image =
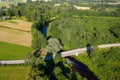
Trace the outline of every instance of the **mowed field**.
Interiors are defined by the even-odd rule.
[[[26,80],[27,77],[29,72],[30,68],[29,66],[20,65],[16,66],[18,65],[14,66],[13,65],[9,66],[0,66],[0,80]]]
[[[30,31],[32,24],[33,23],[21,20],[10,20],[8,21],[0,22],[0,41],[5,42],[16,44],[30,47],[31,45],[31,39],[32,41],[31,37],[31,33],[27,31]]]
[[[9,21],[0,22],[0,26],[8,27],[9,28],[13,28],[26,31],[30,31],[31,29],[31,27],[32,23],[30,22],[25,21],[21,20],[7,20]]]
[[[7,43],[3,42],[0,42],[0,60],[12,60],[21,59],[25,59],[28,53],[29,53],[33,50],[29,47],[27,47],[14,44]]]

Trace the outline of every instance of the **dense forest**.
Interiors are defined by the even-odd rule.
[[[86,11],[84,10],[79,10],[75,9],[73,4],[67,3],[63,3],[59,6],[55,6],[56,3],[54,2],[47,2],[47,5],[45,2],[41,1],[41,2],[26,3],[20,3],[16,5],[13,4],[13,6],[11,3],[10,8],[5,7],[7,6],[2,6],[0,9],[0,17],[3,16],[8,16],[12,17],[13,16],[17,16],[19,17],[24,16],[30,21],[34,21],[38,20],[41,16],[45,18],[41,18],[45,20],[50,19],[50,17],[55,17],[60,15],[61,14],[63,16],[68,16],[70,14],[77,14],[81,16],[107,16],[118,17],[120,16],[119,12],[120,14],[120,6],[119,4],[115,5],[110,5],[106,3],[102,4],[97,3],[95,4],[86,4],[85,6],[91,7],[91,9]],[[82,4],[82,3],[80,5],[84,6]],[[60,4],[59,2],[58,4]]]
[[[27,78],[29,80],[62,80],[62,79],[66,80],[70,79],[68,80],[85,80],[87,79],[83,78],[76,73],[72,71],[71,66],[73,65],[70,65],[66,64],[66,63],[65,59],[61,58],[59,54],[55,54],[57,55],[53,58],[55,59],[45,60],[43,59],[43,55],[36,55],[32,56],[32,60],[33,58],[32,63],[31,69],[30,71]],[[46,54],[49,55],[51,54]]]
[[[86,80],[84,77],[84,79],[76,73],[72,72],[71,65],[66,64],[65,59],[61,58],[59,52],[59,51],[64,50],[76,49],[77,48],[86,47],[87,44],[94,46],[101,44],[114,43],[119,43],[120,41],[120,31],[119,33],[120,27],[120,6],[119,4],[115,5],[110,5],[106,3],[101,4],[96,2],[96,3],[92,5],[89,1],[97,1],[95,0],[84,0],[89,3],[87,4],[76,4],[81,2],[78,1],[84,1],[82,0],[75,0],[75,2],[71,0],[57,0],[49,2],[40,1],[34,2],[20,3],[16,5],[10,5],[10,9],[4,6],[0,8],[0,17],[2,20],[2,17],[8,16],[12,19],[22,17],[26,19],[26,20],[34,23],[32,26],[31,31],[32,39],[32,43],[31,47],[33,48],[35,52],[33,52],[30,56],[32,60],[30,73],[28,75],[28,80],[62,80],[63,78],[66,80]],[[87,56],[81,56],[84,57],[87,61],[89,58],[89,61],[84,63],[89,64],[88,66],[89,68],[95,72],[99,79],[104,80],[105,79],[111,80],[115,79],[116,80],[120,78],[118,74],[120,73],[119,70],[119,65],[117,65],[119,61],[119,48],[112,48],[107,51],[108,52],[97,50],[92,52],[90,58]],[[73,4],[77,5],[90,7],[90,9],[88,10],[80,10],[75,8]],[[42,31],[47,25],[47,33],[43,35]],[[113,1],[111,2],[118,1],[119,0],[99,0],[101,2]],[[52,54],[52,59],[50,60],[45,60],[46,55],[47,56],[51,56]],[[95,69],[91,68],[91,64],[92,64],[95,65]],[[61,4],[59,6],[55,6],[56,2],[57,3]],[[92,60],[95,59],[94,63]],[[90,65],[89,62],[91,63]]]
[[[75,18],[76,17],[68,17],[70,18],[61,19],[53,21],[50,25],[48,31],[48,35],[46,36],[58,37],[56,38],[60,39],[63,44],[64,48],[67,49],[73,49],[81,47],[85,47],[88,44],[95,45],[111,43],[119,42],[120,40],[120,36],[119,38],[120,33],[119,32],[120,26],[119,26],[120,24],[119,19],[109,18],[106,19],[106,18],[89,17],[81,17],[83,18],[79,17]]]

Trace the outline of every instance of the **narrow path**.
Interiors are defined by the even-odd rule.
[[[93,72],[90,70],[89,69],[86,65],[72,57],[68,56],[69,57],[64,57],[70,60],[72,65],[73,65],[72,69],[74,70],[72,71],[78,72],[81,76],[86,78],[88,80],[100,80],[96,77],[98,76],[95,76]]]
[[[25,62],[25,60],[2,60],[1,62],[0,60],[0,64],[4,65],[5,64],[9,64],[7,65],[12,64],[24,64]]]

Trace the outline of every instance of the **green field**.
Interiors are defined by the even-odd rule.
[[[27,76],[28,72],[29,73],[30,68],[31,67],[27,66],[18,65],[20,66],[15,66],[11,65],[13,66],[0,66],[0,80],[26,80]]]
[[[26,55],[33,50],[29,47],[22,46],[8,43],[2,42],[0,42],[0,60],[5,60],[18,59],[25,59]]]

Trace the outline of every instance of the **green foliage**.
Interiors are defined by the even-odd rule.
[[[27,3],[28,4],[21,3],[16,6],[12,4],[9,9],[2,7],[0,10],[0,17],[5,16],[11,16],[9,17],[15,16],[19,17],[24,16],[26,17],[28,21],[30,21],[34,22],[34,23],[31,30],[32,38],[33,38],[31,47],[35,50],[46,47],[46,39],[42,34],[41,32],[44,26],[49,24],[50,23],[48,30],[47,37],[51,37],[49,36],[55,37],[48,40],[48,44],[46,48],[48,52],[55,53],[60,50],[62,49],[61,45],[59,41],[60,40],[65,50],[70,49],[78,48],[80,47],[84,47],[88,44],[92,45],[96,45],[100,44],[118,42],[120,41],[120,31],[119,33],[120,25],[120,19],[118,18],[113,18],[116,17],[120,17],[120,10],[119,5],[110,5],[102,4],[98,5],[95,1],[96,0],[70,0],[70,2],[65,0],[56,0],[53,2],[49,2],[47,4],[41,1],[32,3],[31,0],[26,0],[31,2]],[[76,74],[72,72],[70,66],[69,66],[64,62],[64,58],[63,61],[58,54],[55,56],[55,60],[50,60],[44,61],[42,57],[42,56],[33,57],[31,71],[28,76],[28,80],[54,80],[58,79],[59,80],[64,79],[68,80],[79,79],[83,79],[80,77],[76,76]],[[111,51],[106,53],[101,51],[99,52],[95,51],[94,53],[91,53],[91,58],[87,58],[86,54],[80,57],[81,58],[86,62],[95,73],[97,75],[102,79],[118,79],[119,77],[119,64],[117,64],[119,60],[117,55],[109,54],[107,53],[116,53],[117,50],[111,49],[114,52]],[[88,7],[88,4],[92,4],[92,9],[88,10],[78,10],[74,8],[74,4],[82,5],[81,4],[80,2],[84,2]],[[54,2],[62,3],[64,3],[59,6],[52,6],[55,4]],[[100,0],[101,2],[108,1],[112,1],[110,0]],[[102,52],[102,55],[96,54],[99,53]],[[114,59],[113,56],[117,56]],[[105,61],[107,61],[107,64],[105,64]],[[106,75],[110,73],[110,76]],[[94,65],[92,68],[90,66]],[[93,3],[91,2],[95,2],[95,4]],[[108,58],[106,56],[107,54]],[[107,66],[107,68],[104,67]],[[53,39],[56,38],[58,39]],[[25,50],[20,50],[23,51]],[[90,59],[93,58],[92,60]]]
[[[45,60],[42,58],[45,57],[41,55],[41,56],[36,58],[33,56],[32,60],[32,64],[31,71],[30,71],[28,76],[28,80],[43,80],[41,79],[46,80],[63,80],[61,79],[69,80],[67,79],[71,80],[75,80],[73,79],[79,80],[78,77],[79,76],[78,73],[76,77],[76,75],[73,71],[72,73],[71,66],[67,64],[66,65],[65,59],[61,58],[61,56],[57,54],[56,54],[54,58],[55,59]],[[80,78],[81,80],[83,79],[81,78]]]
[[[116,2],[120,0],[53,0],[53,1],[61,3],[65,3],[64,2],[76,4],[84,2],[88,3],[91,2],[97,2],[95,3],[100,2]]]
[[[48,45],[46,47],[46,51],[51,53],[55,54],[62,49],[62,45],[61,45],[59,40],[55,38],[50,38],[48,41]]]
[[[45,73],[44,68],[45,70],[45,65],[46,65],[42,57],[35,58],[33,55],[31,59],[32,59],[32,64],[31,69],[28,75],[28,78],[26,79],[31,80],[47,80],[47,76],[44,76]]]
[[[62,71],[60,68],[61,67],[56,67],[54,70],[55,76],[56,76],[58,80],[63,80],[61,79],[67,80],[65,76],[63,76]]]
[[[32,48],[35,50],[42,48],[44,48],[46,44],[46,40],[42,34],[40,34],[42,33],[36,30],[34,30],[34,32],[32,36],[33,36],[32,39]]]
[[[67,0],[59,1],[47,2],[47,5],[45,2],[41,1],[36,2],[32,2],[30,1],[32,0],[27,0],[31,2],[30,3],[20,3],[16,5],[18,6],[14,5],[10,5],[10,8],[2,7],[0,10],[0,16],[11,16],[9,17],[15,16],[19,17],[24,16],[26,17],[28,21],[32,21],[32,22],[40,20],[42,16],[42,19],[46,22],[51,20],[51,18],[56,17],[67,17],[72,16],[76,14],[80,16],[107,16],[120,17],[120,7],[119,7],[120,5],[108,5],[108,3],[98,3],[94,0],[88,1],[89,0],[84,1],[80,0],[76,0],[66,1]],[[86,6],[91,7],[92,5],[92,9],[87,11],[85,10],[78,10],[74,8],[74,6],[75,4],[79,6],[79,5],[82,6]],[[52,6],[55,5],[57,3],[61,3],[61,5],[59,6]],[[105,0],[101,0],[99,1],[106,2]]]
[[[120,74],[119,76],[120,70],[119,71],[120,63],[120,58],[119,60],[120,52],[119,53],[120,48],[118,47],[114,48],[112,48],[101,50],[97,49],[92,51],[90,59],[89,56],[88,58],[86,54],[80,54],[78,58],[77,56],[76,58],[86,64],[90,69],[91,70],[97,75],[100,80],[108,80],[106,79],[111,80],[115,80],[113,79],[118,80],[120,79]]]
[[[119,42],[120,37],[119,36],[119,24],[120,24],[119,20],[120,20],[119,18],[103,18],[89,17],[77,18],[71,17],[69,18],[62,18],[58,20],[56,20],[51,23],[50,22],[50,27],[48,27],[48,32],[47,36],[50,36],[60,39],[64,47],[64,49],[72,49],[81,47],[85,47],[88,44],[94,45],[108,43]],[[115,29],[116,28],[118,29]],[[113,31],[110,31],[111,30]]]
[[[114,35],[112,36],[116,36],[114,37],[119,38],[120,41],[120,30],[119,32],[120,26],[118,22],[115,26],[110,27],[109,31]]]
[[[41,19],[43,20],[44,19],[46,21],[48,21],[50,18],[52,14],[51,15],[52,11],[52,7],[51,4],[46,4],[43,2],[40,3],[40,4],[36,2],[37,3],[30,3],[28,4],[24,7],[27,12],[28,13],[25,13],[26,18],[30,21],[37,21]]]
[[[42,26],[37,22],[35,23],[34,23],[31,30],[32,38],[32,45],[31,45],[34,50],[41,49],[39,48],[44,48],[46,45],[46,39],[45,38],[39,30],[39,28]]]
[[[32,51],[32,49],[28,47],[17,45],[3,42],[0,42],[0,60],[3,60],[10,59],[8,60],[13,59],[25,59],[25,57],[28,53]]]

